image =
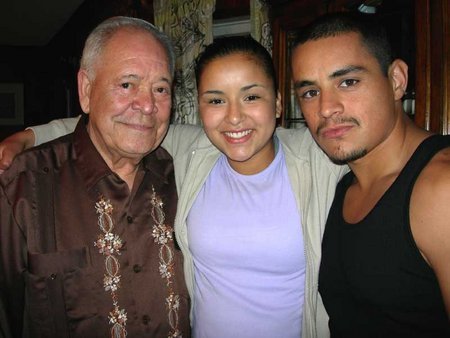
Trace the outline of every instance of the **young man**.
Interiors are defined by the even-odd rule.
[[[302,32],[292,52],[292,68],[294,84],[299,103],[313,137],[334,163],[350,165],[351,171],[339,184],[328,219],[323,240],[319,287],[330,321],[331,336],[339,337],[450,337],[450,291],[450,137],[433,135],[415,126],[404,112],[401,100],[407,85],[407,65],[400,59],[393,60],[386,35],[380,25],[370,18],[344,14],[333,14],[319,19]]]

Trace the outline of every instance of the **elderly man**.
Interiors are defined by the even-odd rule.
[[[171,106],[171,90],[174,62],[174,54],[168,38],[149,23],[135,18],[115,17],[103,22],[91,33],[86,42],[78,75],[80,104],[86,114],[79,122],[74,133],[21,154],[0,179],[0,287],[0,293],[3,307],[2,332],[10,332],[13,337],[126,337],[189,337],[189,301],[183,278],[181,253],[174,244],[172,227],[177,201],[172,159],[159,145],[167,132]]]

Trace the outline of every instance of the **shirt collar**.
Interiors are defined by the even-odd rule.
[[[76,127],[74,133],[74,147],[76,160],[75,162],[78,169],[82,176],[88,190],[90,190],[102,179],[111,175],[116,175],[108,166],[93,144],[87,131],[88,114],[83,114]],[[163,148],[159,147],[143,158],[140,170],[148,171],[151,175],[155,175],[157,179],[167,183],[167,176],[173,167],[172,157]]]

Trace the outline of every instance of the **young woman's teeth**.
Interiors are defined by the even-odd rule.
[[[244,130],[246,131],[234,132],[228,132],[224,133],[229,137],[232,138],[237,139],[241,138],[251,133],[251,130]]]

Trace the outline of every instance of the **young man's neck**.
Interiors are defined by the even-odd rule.
[[[378,182],[388,179],[395,179],[399,174],[421,142],[431,134],[419,128],[404,114],[398,121],[388,138],[373,149],[362,158],[349,164],[349,166],[355,175],[357,179],[355,183],[359,185],[361,190],[369,189]]]

